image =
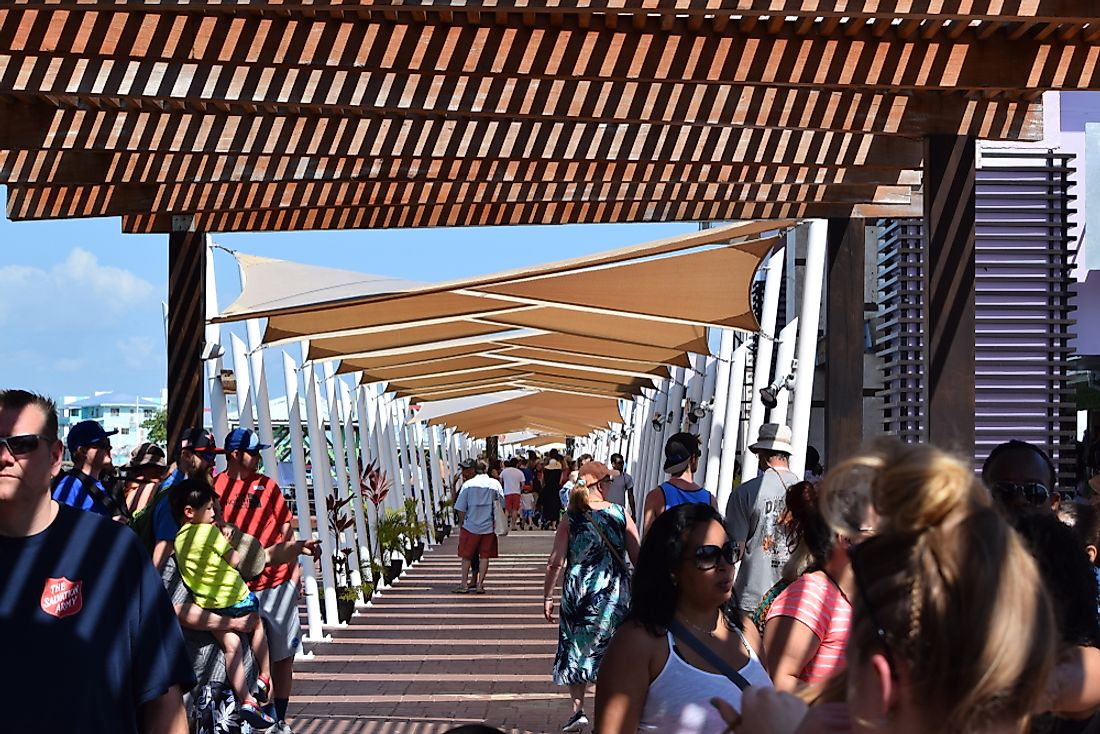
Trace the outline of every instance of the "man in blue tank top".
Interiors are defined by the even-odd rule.
[[[697,470],[700,453],[699,438],[693,434],[682,432],[670,437],[664,446],[665,460],[663,468],[670,476],[669,480],[649,492],[646,496],[643,507],[643,526],[646,531],[655,518],[665,511],[681,504],[693,503],[708,504],[717,509],[715,498],[711,493],[694,482],[693,473]]]

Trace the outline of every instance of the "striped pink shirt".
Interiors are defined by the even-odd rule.
[[[820,642],[817,652],[806,665],[798,677],[807,683],[814,684],[824,682],[846,667],[845,649],[850,630],[852,609],[848,600],[823,572],[805,573],[782,591],[772,604],[767,616],[767,621],[780,616],[790,617],[804,624],[816,635]]]

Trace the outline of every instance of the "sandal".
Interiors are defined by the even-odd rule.
[[[476,594],[483,595],[487,593],[486,589],[483,587],[477,587],[476,590]]]
[[[451,593],[458,594],[466,594],[471,591],[471,587],[461,585],[456,587],[451,590]]]

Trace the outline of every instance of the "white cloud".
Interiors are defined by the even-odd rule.
[[[77,247],[72,249],[65,260],[48,268],[10,265],[0,267],[0,323],[10,322],[15,317],[39,331],[51,330],[60,326],[64,328],[87,327],[87,319],[121,315],[134,308],[152,302],[156,290],[153,284],[122,268],[100,264],[97,257],[89,251]]]
[[[146,336],[130,336],[116,340],[115,345],[119,356],[123,365],[132,369],[141,369],[147,367],[161,356],[157,353],[161,347],[154,339]]]

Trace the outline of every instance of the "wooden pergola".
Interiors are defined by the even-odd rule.
[[[865,218],[924,216],[927,252],[929,438],[965,448],[973,430],[973,280],[975,139],[1030,141],[1042,138],[1041,92],[1052,89],[1100,89],[1100,10],[1094,0],[469,0],[460,4],[436,0],[9,0],[0,11],[0,180],[8,185],[8,216],[15,220],[118,215],[126,232],[170,232],[169,436],[201,417],[202,233],[228,231],[797,218],[831,219],[829,428],[841,444],[861,419],[846,365],[862,357],[862,223]]]

